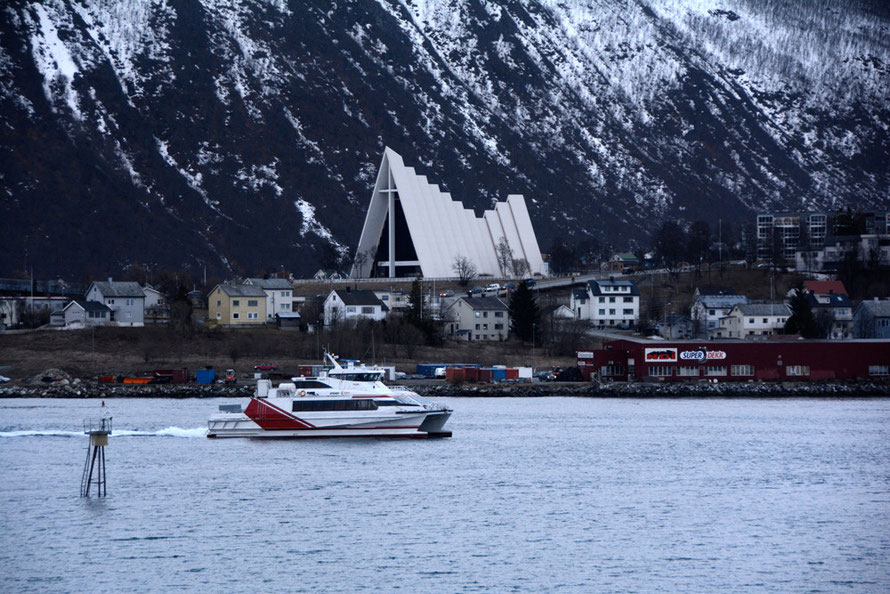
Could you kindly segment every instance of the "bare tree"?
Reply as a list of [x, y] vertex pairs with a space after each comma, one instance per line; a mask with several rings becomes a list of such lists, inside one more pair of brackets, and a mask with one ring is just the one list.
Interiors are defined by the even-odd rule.
[[502, 236], [496, 247], [497, 258], [500, 269], [503, 276], [511, 276], [513, 271], [512, 272], [513, 256], [512, 251], [505, 237]]
[[461, 286], [466, 286], [477, 274], [477, 268], [470, 259], [464, 256], [458, 255], [453, 262], [452, 269], [457, 275]]
[[518, 277], [522, 277], [526, 276], [530, 274], [530, 266], [527, 260], [523, 258], [513, 259], [512, 264], [513, 274]]
[[360, 278], [364, 278], [364, 268], [367, 262], [367, 254], [361, 251], [357, 251], [353, 258], [353, 270], [355, 277]]

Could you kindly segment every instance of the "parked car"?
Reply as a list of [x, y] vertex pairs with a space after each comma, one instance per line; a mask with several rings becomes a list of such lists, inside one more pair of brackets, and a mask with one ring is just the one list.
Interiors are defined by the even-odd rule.
[[622, 270], [622, 274], [632, 274], [636, 271], [632, 268], [628, 267], [624, 267]]
[[454, 295], [454, 291], [450, 290], [444, 290], [439, 292], [439, 296], [442, 297], [453, 297]]
[[528, 278], [524, 280], [525, 284], [529, 287], [534, 287], [536, 283], [535, 279], [533, 278]]
[[484, 291], [482, 287], [480, 286], [475, 286], [468, 292], [472, 295], [475, 295], [482, 294]]
[[233, 384], [237, 382], [237, 375], [234, 369], [227, 369], [225, 373], [224, 379], [224, 383], [229, 384]]
[[485, 291], [498, 291], [500, 288], [500, 284], [498, 283], [491, 283], [486, 286]]
[[562, 369], [557, 368], [547, 371], [540, 371], [535, 373], [533, 376], [541, 381], [549, 382], [556, 381], [561, 370]]
[[258, 371], [273, 371], [278, 369], [277, 363], [263, 363], [255, 365], [254, 369]]
[[513, 282], [509, 282], [504, 285], [504, 290], [508, 292], [511, 292], [516, 289], [517, 285]]

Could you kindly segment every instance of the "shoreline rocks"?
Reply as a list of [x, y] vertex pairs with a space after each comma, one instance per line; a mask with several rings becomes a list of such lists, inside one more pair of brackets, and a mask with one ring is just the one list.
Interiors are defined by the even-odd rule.
[[[569, 396], [599, 398], [833, 398], [856, 397], [890, 397], [890, 382], [861, 381], [857, 382], [820, 382], [668, 383], [574, 383], [490, 384], [440, 384], [431, 385], [415, 384], [410, 387], [422, 396], [439, 397], [530, 397]], [[0, 398], [239, 398], [250, 397], [254, 392], [254, 384], [236, 386], [221, 384], [200, 385], [196, 384], [152, 384], [146, 385], [100, 384], [85, 381], [77, 382], [64, 381], [40, 385], [0, 385]]]

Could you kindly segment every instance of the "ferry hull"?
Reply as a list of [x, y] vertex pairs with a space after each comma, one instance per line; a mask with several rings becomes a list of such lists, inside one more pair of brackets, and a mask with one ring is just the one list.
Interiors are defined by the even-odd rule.
[[[208, 438], [236, 437], [243, 438], [348, 438], [364, 437], [421, 438], [444, 436], [450, 436], [450, 432], [443, 432], [442, 428], [451, 413], [440, 414], [430, 413], [407, 416], [400, 415], [394, 418], [365, 420], [354, 419], [348, 423], [338, 422], [333, 425], [334, 419], [312, 418], [304, 418], [308, 427], [282, 426], [262, 426], [246, 415], [225, 414], [212, 417], [208, 424]], [[325, 420], [332, 424], [324, 425]]]

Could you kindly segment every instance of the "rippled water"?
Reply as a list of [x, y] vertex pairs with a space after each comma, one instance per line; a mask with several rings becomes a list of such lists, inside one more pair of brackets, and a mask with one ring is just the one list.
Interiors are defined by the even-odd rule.
[[109, 400], [116, 430], [107, 449], [108, 497], [102, 500], [77, 496], [87, 440], [79, 431], [81, 419], [96, 414], [96, 401], [24, 400], [0, 401], [0, 591], [159, 591], [181, 589], [205, 591], [593, 591], [890, 591], [890, 400], [602, 400], [575, 398], [451, 399], [453, 439], [420, 441], [350, 440], [289, 441], [204, 439], [206, 417], [222, 400]]

